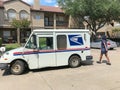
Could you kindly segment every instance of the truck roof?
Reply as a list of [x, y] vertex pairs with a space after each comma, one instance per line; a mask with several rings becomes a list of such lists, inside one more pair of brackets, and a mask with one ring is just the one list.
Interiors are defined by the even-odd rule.
[[33, 30], [33, 33], [39, 33], [42, 32], [40, 33], [51, 32], [89, 32], [89, 30], [87, 29], [37, 29]]

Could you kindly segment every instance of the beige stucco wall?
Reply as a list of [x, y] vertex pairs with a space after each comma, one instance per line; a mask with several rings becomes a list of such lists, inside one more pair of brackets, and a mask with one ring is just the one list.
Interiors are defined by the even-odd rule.
[[[31, 14], [32, 24], [33, 28], [44, 28], [44, 14], [45, 13], [41, 12], [32, 11]], [[40, 16], [40, 19], [36, 20], [38, 19], [35, 19], [36, 14]]]
[[[45, 28], [44, 23], [44, 19], [46, 12], [37, 11], [33, 10], [35, 11], [31, 10], [31, 7], [28, 5], [18, 0], [13, 0], [15, 1], [6, 2], [4, 5], [4, 9], [1, 13], [1, 9], [0, 12], [0, 21], [3, 21], [1, 22], [0, 22], [0, 26], [2, 22], [3, 23], [5, 24], [2, 26], [9, 26], [10, 28], [11, 24], [10, 26], [10, 22], [7, 18], [6, 20], [5, 18], [4, 14], [5, 16], [4, 12], [6, 12], [10, 9], [14, 9], [15, 10], [17, 14], [17, 18], [15, 19], [19, 19], [19, 14], [21, 10], [23, 10], [27, 11], [29, 15], [28, 18], [31, 22], [31, 28]], [[73, 23], [73, 21], [75, 22], [74, 23], [76, 26], [75, 21], [73, 20], [71, 20], [70, 24], [69, 22], [70, 25], [68, 26], [74, 26]], [[39, 14], [40, 15], [40, 19], [35, 19], [36, 13], [38, 15]], [[55, 21], [55, 17], [53, 14], [54, 18], [54, 22]], [[54, 28], [56, 28], [56, 25], [54, 25]]]
[[17, 19], [19, 19], [19, 14], [21, 10], [23, 10], [27, 11], [28, 15], [29, 13], [28, 20], [30, 20], [30, 6], [26, 5], [28, 4], [23, 3], [20, 1], [16, 1], [18, 0], [14, 1], [8, 2], [4, 4], [5, 10], [6, 11], [8, 11], [10, 9], [14, 9], [16, 11], [17, 15]]

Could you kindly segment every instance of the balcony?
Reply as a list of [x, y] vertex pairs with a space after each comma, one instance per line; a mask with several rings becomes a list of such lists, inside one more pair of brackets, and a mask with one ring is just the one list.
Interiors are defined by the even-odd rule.
[[62, 21], [57, 21], [56, 24], [56, 26], [64, 26], [68, 25], [68, 22]]
[[[68, 28], [68, 22], [66, 21], [56, 21], [56, 28]], [[49, 21], [48, 23], [48, 21], [44, 23], [46, 29], [47, 28], [54, 28], [54, 21]]]

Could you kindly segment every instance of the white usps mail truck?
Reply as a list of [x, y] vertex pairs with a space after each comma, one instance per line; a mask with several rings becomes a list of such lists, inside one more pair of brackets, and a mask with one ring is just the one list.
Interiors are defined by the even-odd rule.
[[0, 57], [0, 68], [3, 69], [9, 68], [12, 74], [18, 75], [23, 73], [26, 68], [33, 69], [37, 69], [47, 67], [52, 67], [68, 65], [73, 68], [76, 67], [80, 66], [82, 61], [89, 60], [93, 59], [92, 58], [90, 51], [90, 35], [89, 30], [81, 29], [55, 29], [57, 30], [51, 29], [40, 29], [36, 30], [33, 30], [24, 47], [17, 48], [6, 52]]

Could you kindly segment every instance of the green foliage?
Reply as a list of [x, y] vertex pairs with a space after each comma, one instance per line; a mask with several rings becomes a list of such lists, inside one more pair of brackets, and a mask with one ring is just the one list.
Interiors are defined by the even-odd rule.
[[113, 30], [112, 28], [112, 33], [116, 33], [120, 32], [120, 28], [114, 28]]
[[[77, 17], [81, 20], [80, 21], [82, 20], [82, 22], [85, 21], [88, 25], [91, 30], [95, 33], [106, 24], [108, 24], [112, 22], [112, 20], [114, 20], [119, 21], [120, 19], [120, 5], [119, 7], [120, 0], [58, 0], [59, 6], [62, 7], [62, 8], [65, 12], [66, 13], [69, 15], [72, 15], [73, 17]], [[85, 16], [88, 16], [86, 19]]]
[[16, 43], [12, 44], [5, 44], [6, 50], [7, 51], [20, 47], [20, 45]]
[[14, 20], [11, 22], [11, 26], [15, 28], [21, 28], [21, 20], [12, 19]]
[[120, 28], [115, 28], [113, 29], [112, 30], [112, 38], [120, 38]]
[[26, 19], [18, 20], [14, 19], [11, 23], [11, 25], [15, 28], [28, 28], [31, 22], [30, 21]]
[[31, 22], [26, 19], [22, 19], [24, 20], [21, 20], [21, 27], [24, 28], [28, 28]]
[[24, 30], [22, 29], [24, 28], [28, 28], [31, 22], [30, 21], [26, 19], [18, 20], [14, 19], [11, 23], [11, 26], [17, 29], [17, 41], [20, 45], [20, 29]]
[[2, 45], [2, 38], [0, 38], [0, 48]]

